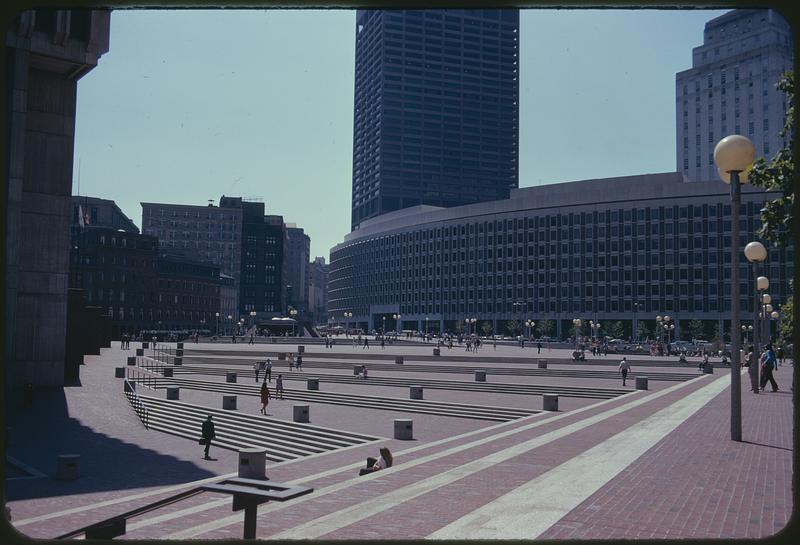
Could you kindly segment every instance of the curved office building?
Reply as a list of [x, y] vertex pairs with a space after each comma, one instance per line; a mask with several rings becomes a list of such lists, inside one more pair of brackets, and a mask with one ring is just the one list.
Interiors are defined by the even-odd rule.
[[[468, 318], [475, 318], [477, 331], [506, 334], [508, 322], [551, 320], [552, 335], [569, 336], [573, 317], [607, 323], [621, 321], [627, 337], [640, 320], [652, 331], [656, 314], [673, 316], [677, 333], [688, 339], [687, 320], [701, 319], [709, 336], [716, 326], [727, 330], [730, 316], [731, 210], [729, 187], [720, 181], [687, 182], [681, 173], [663, 173], [547, 185], [513, 190], [509, 199], [445, 208], [418, 206], [385, 214], [365, 221], [331, 251], [328, 310], [331, 322], [365, 329], [455, 331]], [[788, 281], [793, 275], [793, 248], [778, 249], [768, 246], [769, 256], [761, 271], [769, 278], [773, 304], [777, 309], [789, 295]], [[762, 204], [775, 196], [746, 184], [742, 190], [741, 245], [756, 239]], [[741, 294], [754, 294], [754, 273], [740, 251]], [[753, 297], [741, 296], [742, 321], [752, 320]]]

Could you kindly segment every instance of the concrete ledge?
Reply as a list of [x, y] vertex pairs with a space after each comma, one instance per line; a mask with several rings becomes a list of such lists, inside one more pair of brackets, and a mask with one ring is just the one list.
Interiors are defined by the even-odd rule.
[[74, 480], [80, 477], [80, 454], [61, 454], [57, 456], [57, 464], [55, 478], [61, 480]]
[[486, 371], [484, 370], [476, 370], [475, 373], [475, 381], [479, 381], [484, 382], [486, 381]]
[[644, 376], [636, 376], [635, 379], [635, 389], [640, 390], [648, 390], [648, 377]]
[[548, 366], [548, 360], [544, 359], [541, 359], [537, 360], [537, 367], [540, 369], [546, 369]]
[[239, 450], [239, 461], [238, 476], [241, 478], [260, 479], [262, 480], [266, 479], [266, 450], [259, 448], [248, 448]]
[[319, 379], [315, 378], [311, 378], [307, 379], [307, 390], [319, 390]]
[[554, 394], [543, 394], [543, 410], [548, 411], [558, 411], [558, 395]]
[[237, 396], [233, 395], [224, 395], [222, 399], [222, 408], [226, 410], [237, 410]]
[[236, 383], [237, 381], [237, 374], [234, 372], [226, 372], [226, 382], [229, 383]]
[[169, 400], [179, 400], [180, 396], [180, 388], [178, 387], [167, 387], [166, 390], [166, 399]]
[[410, 399], [423, 399], [423, 387], [421, 386], [411, 386], [410, 389]]
[[309, 405], [293, 405], [293, 421], [301, 423], [308, 423], [310, 420], [310, 410]]
[[394, 438], [401, 440], [413, 440], [413, 420], [409, 419], [394, 419]]
[[115, 370], [115, 378], [124, 378], [125, 376], [125, 367], [116, 367]]

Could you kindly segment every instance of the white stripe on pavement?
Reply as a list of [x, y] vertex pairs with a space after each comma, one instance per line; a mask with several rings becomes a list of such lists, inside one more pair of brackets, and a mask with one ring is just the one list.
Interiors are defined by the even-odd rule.
[[468, 514], [429, 535], [427, 539], [535, 539], [593, 494], [700, 409], [729, 385], [725, 376], [717, 380], [592, 448]]

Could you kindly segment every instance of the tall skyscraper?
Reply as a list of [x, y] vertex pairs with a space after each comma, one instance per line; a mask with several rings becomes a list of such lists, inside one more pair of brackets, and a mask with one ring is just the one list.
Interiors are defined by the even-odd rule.
[[742, 134], [751, 139], [756, 148], [757, 155], [769, 159], [787, 140], [779, 136], [787, 108], [784, 94], [775, 87], [782, 73], [793, 68], [793, 35], [787, 22], [774, 10], [741, 9], [729, 12], [705, 24], [703, 45], [693, 48], [691, 69], [680, 72], [676, 75], [677, 170], [693, 181], [717, 179], [717, 174], [713, 159], [713, 151], [717, 141], [730, 134]]
[[310, 255], [310, 237], [305, 233], [303, 228], [299, 228], [296, 224], [290, 223], [286, 224], [287, 246], [286, 264], [287, 268], [287, 297], [289, 305], [301, 312], [306, 312], [308, 308], [308, 270]]
[[357, 12], [355, 77], [353, 173], [351, 226], [354, 230], [364, 220], [387, 212], [421, 204], [448, 207], [507, 198], [511, 189], [518, 187], [519, 10], [514, 9], [500, 10], [407, 10], [397, 11], [361, 10]]

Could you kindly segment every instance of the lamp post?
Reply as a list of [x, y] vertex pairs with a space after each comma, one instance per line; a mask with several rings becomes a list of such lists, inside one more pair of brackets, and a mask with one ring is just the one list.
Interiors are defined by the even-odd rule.
[[765, 261], [767, 256], [766, 248], [760, 242], [754, 241], [747, 244], [744, 249], [744, 254], [747, 260], [753, 264], [753, 270], [757, 288], [754, 294], [753, 317], [753, 325], [748, 329], [753, 331], [753, 343], [754, 353], [752, 366], [750, 370], [752, 392], [759, 393], [759, 369], [757, 364], [760, 351], [759, 315], [761, 314], [761, 303], [759, 299], [759, 264]]
[[396, 332], [400, 332], [398, 331], [400, 328], [400, 322], [401, 314], [397, 313], [398, 314], [393, 314], [393, 318], [396, 322], [395, 327]]
[[590, 320], [590, 327], [592, 331], [592, 338], [596, 340], [599, 333], [599, 330], [601, 326], [599, 322], [596, 322], [592, 320]]
[[352, 312], [345, 312], [343, 315], [345, 319], [346, 334], [349, 330], [349, 319], [352, 318], [353, 314]]
[[425, 339], [427, 343], [428, 335], [428, 325], [429, 317], [426, 316], [425, 319]]
[[579, 337], [580, 329], [582, 322], [582, 320], [578, 318], [574, 318], [572, 322], [575, 328], [575, 334], [576, 352], [579, 348]]
[[529, 342], [531, 339], [531, 331], [534, 326], [535, 326], [535, 322], [534, 321], [529, 319], [525, 323], [528, 329], [528, 334], [527, 334]]
[[656, 317], [656, 328], [658, 332], [658, 336], [659, 342], [663, 342], [663, 335], [664, 331], [663, 326], [663, 317], [659, 315], [657, 316]]
[[771, 320], [776, 322], [776, 332], [777, 330], [777, 323], [780, 317], [780, 315], [778, 311], [773, 310], [770, 314], [770, 316]]
[[641, 305], [637, 302], [633, 302], [633, 307], [634, 317], [632, 325], [632, 337], [634, 338], [634, 342], [638, 342], [639, 338], [638, 327], [638, 311]]
[[216, 324], [215, 331], [215, 335], [219, 336], [219, 323], [220, 313], [218, 312], [215, 313], [216, 319]]
[[293, 336], [297, 337], [296, 318], [298, 312], [296, 309], [292, 308], [289, 311], [290, 316], [293, 320]]
[[254, 326], [255, 326], [255, 321], [257, 314], [258, 313], [254, 310], [253, 309], [250, 313], [251, 321], [251, 327]]
[[[755, 148], [749, 139], [740, 135], [731, 135], [722, 139], [715, 147], [713, 154], [721, 179], [731, 186], [732, 217], [731, 244], [732, 263], [731, 276], [731, 332], [738, 331], [740, 327], [739, 306], [739, 221], [741, 197], [740, 183], [746, 183], [748, 178], [748, 169], [755, 158]], [[731, 338], [731, 440], [742, 441], [741, 413], [741, 390], [739, 336], [732, 333]]]
[[769, 316], [773, 309], [771, 304], [772, 300], [770, 294], [764, 293], [761, 297], [761, 314], [762, 326], [761, 337], [765, 346], [769, 341], [770, 336], [769, 333]]
[[465, 321], [467, 328], [467, 334], [468, 336], [472, 334], [472, 325], [476, 323], [477, 319], [475, 318], [466, 318]]
[[747, 338], [748, 333], [753, 333], [754, 329], [753, 325], [743, 325], [742, 324], [741, 329], [743, 333], [743, 345], [746, 345], [748, 341], [748, 336]]
[[382, 327], [382, 334], [385, 334], [386, 329], [385, 328], [386, 317], [384, 314], [382, 317], [383, 326]]
[[229, 332], [228, 329], [232, 329], [232, 323], [233, 317], [232, 315], [228, 315], [227, 317], [226, 330], [226, 336]]
[[669, 316], [663, 316], [662, 326], [664, 331], [666, 335], [666, 344], [669, 345], [670, 341], [670, 333], [674, 328], [674, 324], [669, 324], [673, 319]]

